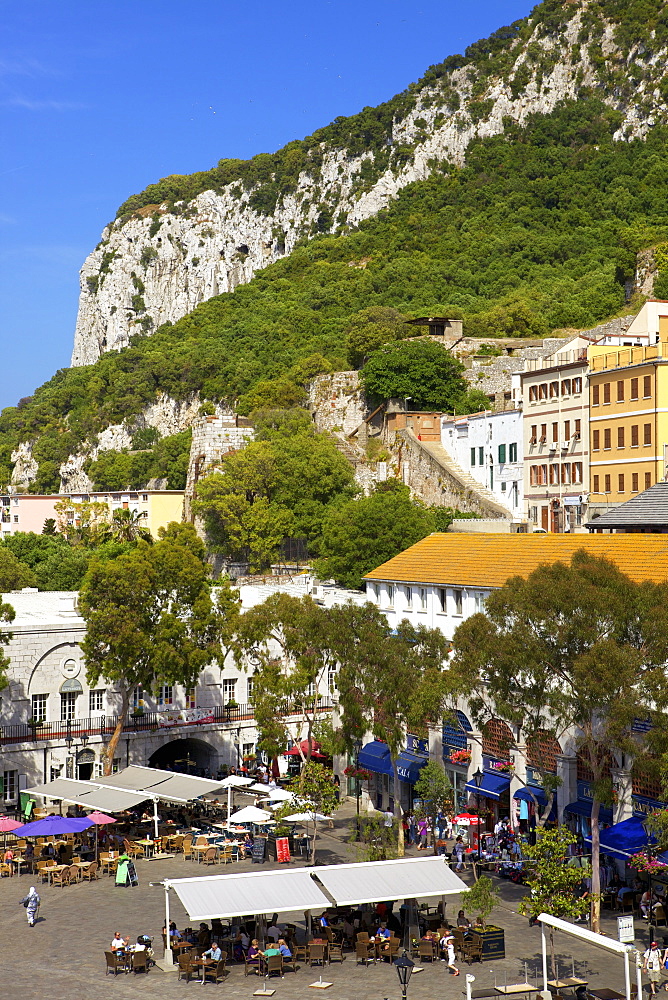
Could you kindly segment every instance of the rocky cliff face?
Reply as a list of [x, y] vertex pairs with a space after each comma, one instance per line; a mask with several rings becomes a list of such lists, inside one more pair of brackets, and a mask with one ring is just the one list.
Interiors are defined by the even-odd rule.
[[479, 63], [469, 62], [408, 93], [410, 109], [393, 119], [386, 150], [354, 154], [334, 142], [324, 142], [319, 150], [317, 170], [304, 169], [289, 190], [279, 194], [270, 215], [256, 209], [258, 188], [231, 182], [218, 191], [204, 190], [191, 201], [145, 205], [109, 225], [81, 270], [81, 294], [72, 361], [74, 366], [94, 363], [104, 351], [122, 349], [133, 335], [151, 333], [159, 324], [179, 319], [205, 300], [250, 280], [255, 272], [293, 249], [297, 241], [315, 233], [352, 227], [382, 210], [407, 184], [426, 178], [436, 167], [464, 164], [467, 147], [474, 138], [499, 134], [510, 121], [523, 123], [530, 114], [549, 114], [561, 100], [575, 98], [588, 87], [622, 114], [617, 139], [643, 137], [655, 122], [666, 118], [666, 105], [658, 85], [666, 59], [666, 46], [626, 45], [617, 40], [616, 26], [599, 13], [604, 5], [574, 0], [572, 17], [552, 31], [539, 18], [525, 22], [521, 32], [509, 35], [500, 70], [482, 73]]

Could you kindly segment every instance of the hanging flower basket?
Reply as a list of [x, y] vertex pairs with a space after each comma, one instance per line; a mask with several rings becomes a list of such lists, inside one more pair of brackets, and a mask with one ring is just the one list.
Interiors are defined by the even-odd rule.
[[500, 762], [496, 762], [491, 765], [492, 769], [499, 772], [504, 773], [514, 773], [514, 766], [512, 761], [502, 761]]
[[360, 781], [371, 781], [371, 772], [361, 768], [357, 768], [353, 765], [350, 765], [344, 769], [344, 774], [349, 778], [354, 778]]
[[471, 761], [471, 751], [467, 749], [460, 749], [450, 753], [450, 759], [451, 763], [459, 765], [468, 765]]
[[655, 874], [664, 871], [668, 866], [663, 862], [641, 852], [632, 856], [628, 861], [628, 865], [638, 871], [650, 874]]

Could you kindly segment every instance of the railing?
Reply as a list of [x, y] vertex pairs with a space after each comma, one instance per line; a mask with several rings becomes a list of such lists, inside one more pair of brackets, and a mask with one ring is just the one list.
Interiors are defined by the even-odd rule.
[[591, 371], [602, 371], [610, 369], [627, 367], [633, 364], [657, 360], [664, 357], [663, 344], [658, 342], [656, 345], [629, 347], [618, 350], [609, 351], [590, 357], [589, 367]]
[[[79, 739], [83, 736], [111, 736], [116, 726], [118, 717], [101, 715], [88, 718], [46, 722], [35, 724], [20, 724], [0, 727], [0, 746], [21, 743], [39, 743], [56, 740]], [[236, 723], [242, 721], [253, 721], [254, 711], [251, 704], [232, 706], [224, 706], [218, 705], [205, 710], [214, 716], [214, 724]], [[136, 733], [159, 730], [164, 714], [160, 712], [145, 712], [140, 715], [129, 715], [124, 724], [122, 732], [126, 735]], [[317, 711], [329, 711], [333, 707], [330, 699], [323, 698], [317, 706]], [[302, 714], [300, 710], [288, 710], [286, 715], [295, 716]], [[212, 723], [192, 723], [191, 725], [212, 725]]]

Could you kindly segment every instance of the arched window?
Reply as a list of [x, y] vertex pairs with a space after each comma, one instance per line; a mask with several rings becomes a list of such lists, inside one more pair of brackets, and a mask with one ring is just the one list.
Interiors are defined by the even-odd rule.
[[492, 757], [503, 759], [507, 759], [511, 749], [515, 746], [515, 742], [512, 732], [507, 724], [499, 719], [491, 719], [485, 725], [482, 730], [482, 752]]

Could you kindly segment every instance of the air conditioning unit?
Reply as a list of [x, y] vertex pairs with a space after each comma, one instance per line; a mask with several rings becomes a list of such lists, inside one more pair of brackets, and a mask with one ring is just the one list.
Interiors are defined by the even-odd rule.
[[555, 451], [557, 448], [557, 442], [554, 442], [554, 441], [550, 443], [549, 448], [550, 451]]

